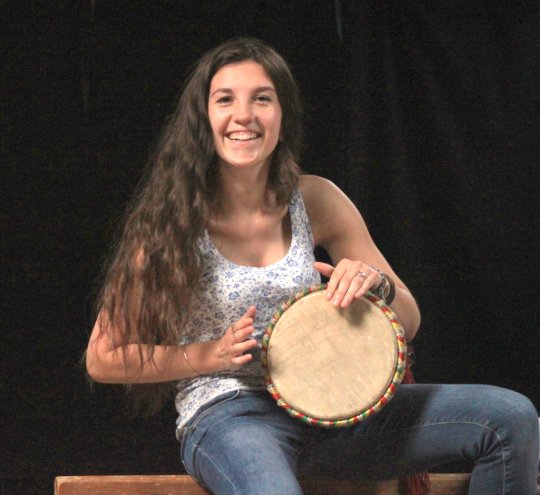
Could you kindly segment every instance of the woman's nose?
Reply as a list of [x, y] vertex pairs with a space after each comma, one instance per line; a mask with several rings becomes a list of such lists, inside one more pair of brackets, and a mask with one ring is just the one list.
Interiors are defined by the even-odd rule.
[[238, 102], [235, 106], [233, 118], [236, 121], [240, 123], [249, 122], [252, 120], [253, 116], [251, 105], [247, 102]]

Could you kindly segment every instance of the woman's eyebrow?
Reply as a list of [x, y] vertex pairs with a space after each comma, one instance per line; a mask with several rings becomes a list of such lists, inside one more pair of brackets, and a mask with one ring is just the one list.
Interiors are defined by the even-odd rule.
[[[233, 93], [233, 90], [229, 88], [217, 88], [210, 94], [210, 98], [211, 97], [217, 93], [224, 93], [229, 94]], [[271, 91], [276, 92], [275, 88], [271, 86], [262, 86], [254, 88], [253, 92], [256, 93], [256, 92]]]

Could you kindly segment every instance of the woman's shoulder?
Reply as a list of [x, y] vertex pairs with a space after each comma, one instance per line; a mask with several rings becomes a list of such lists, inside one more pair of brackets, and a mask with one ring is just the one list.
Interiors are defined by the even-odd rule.
[[303, 175], [300, 177], [299, 188], [307, 208], [312, 209], [327, 205], [338, 197], [343, 195], [340, 189], [331, 181], [322, 177], [314, 175]]
[[311, 188], [324, 187], [333, 183], [329, 180], [320, 176], [309, 174], [302, 174], [300, 177], [300, 189]]
[[315, 175], [310, 175], [306, 174], [300, 176], [299, 187], [300, 191], [303, 196], [309, 196], [315, 194], [325, 193], [330, 189], [336, 187], [331, 181], [325, 178]]
[[351, 231], [360, 228], [364, 223], [360, 213], [354, 204], [340, 188], [328, 179], [312, 175], [302, 175], [300, 183], [300, 190], [302, 194], [316, 243], [323, 245], [348, 236]]
[[316, 245], [320, 244], [333, 229], [331, 222], [332, 215], [329, 215], [339, 202], [339, 196], [342, 191], [329, 180], [320, 176], [310, 175], [302, 175], [300, 179], [299, 189], [302, 196], [310, 223]]

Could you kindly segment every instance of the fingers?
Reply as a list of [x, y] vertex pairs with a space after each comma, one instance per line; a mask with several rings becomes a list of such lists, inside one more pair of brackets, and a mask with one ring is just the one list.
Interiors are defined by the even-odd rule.
[[246, 354], [242, 354], [242, 355], [231, 359], [231, 363], [239, 367], [246, 364], [252, 360], [252, 355], [248, 353]]
[[232, 334], [234, 341], [233, 345], [236, 345], [242, 343], [248, 339], [254, 332], [254, 328], [251, 324], [242, 328], [235, 330], [233, 325], [231, 328], [232, 330]]
[[246, 339], [255, 330], [253, 326], [254, 320], [256, 313], [256, 307], [251, 305], [246, 311], [242, 317], [236, 322], [232, 324], [229, 328], [231, 330], [236, 341], [242, 341]]
[[253, 338], [247, 339], [254, 331], [253, 327], [249, 326], [232, 333], [235, 340], [231, 344], [228, 352], [230, 365], [233, 369], [241, 366], [252, 360], [252, 355], [248, 351], [257, 346], [257, 340]]
[[315, 262], [314, 264], [314, 268], [318, 271], [324, 276], [326, 277], [330, 277], [334, 271], [336, 269], [331, 265], [326, 263], [320, 262]]
[[257, 309], [253, 306], [248, 308], [242, 317], [237, 321], [228, 327], [225, 335], [226, 339], [226, 344], [223, 350], [223, 356], [228, 363], [225, 368], [235, 369], [251, 361], [252, 355], [247, 352], [258, 345], [255, 338], [250, 338], [255, 330], [253, 324]]
[[326, 296], [329, 301], [331, 300], [334, 306], [344, 308], [349, 306], [353, 300], [361, 297], [372, 287], [377, 286], [380, 282], [380, 274], [368, 265], [360, 261], [353, 261], [346, 259], [342, 259], [337, 265], [330, 277], [326, 292]]
[[[249, 339], [232, 345], [233, 350], [232, 355], [232, 362], [245, 355], [248, 351], [257, 346], [257, 342], [256, 339]], [[252, 355], [248, 353], [250, 356]]]
[[256, 314], [256, 307], [254, 306], [250, 306], [246, 311], [243, 316], [243, 318], [254, 318]]

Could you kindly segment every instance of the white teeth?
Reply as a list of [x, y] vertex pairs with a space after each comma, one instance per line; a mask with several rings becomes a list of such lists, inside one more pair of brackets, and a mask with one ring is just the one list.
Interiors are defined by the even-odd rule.
[[235, 141], [245, 141], [255, 139], [258, 137], [258, 133], [244, 131], [240, 131], [238, 132], [234, 132], [228, 135], [228, 138]]

